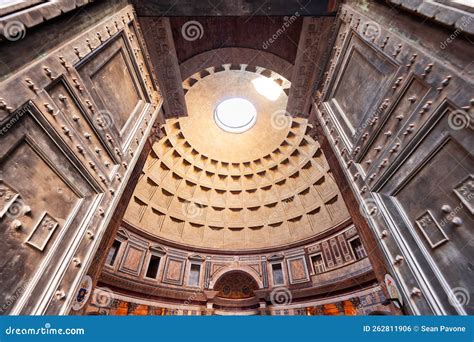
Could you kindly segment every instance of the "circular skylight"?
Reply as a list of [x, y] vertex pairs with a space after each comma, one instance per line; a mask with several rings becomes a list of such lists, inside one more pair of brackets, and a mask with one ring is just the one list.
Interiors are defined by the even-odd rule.
[[256, 109], [252, 103], [247, 100], [240, 98], [232, 98], [223, 101], [217, 106], [214, 114], [214, 118], [218, 126], [226, 132], [235, 133], [241, 133], [246, 131], [252, 127], [256, 123], [257, 114]]

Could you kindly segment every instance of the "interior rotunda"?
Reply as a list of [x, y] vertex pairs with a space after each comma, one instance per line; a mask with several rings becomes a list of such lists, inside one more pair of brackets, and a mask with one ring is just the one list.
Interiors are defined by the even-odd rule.
[[473, 226], [473, 59], [474, 11], [468, 1], [353, 0], [297, 1], [210, 1], [128, 0], [106, 1], [8, 1], [0, 5], [0, 181], [1, 270], [0, 301], [2, 314], [53, 315], [455, 315], [472, 314], [474, 237]]

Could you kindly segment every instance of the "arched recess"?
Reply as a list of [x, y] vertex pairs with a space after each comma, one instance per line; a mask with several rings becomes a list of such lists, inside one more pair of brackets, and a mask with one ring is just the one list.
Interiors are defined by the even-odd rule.
[[204, 69], [211, 67], [218, 67], [224, 64], [246, 64], [257, 65], [267, 69], [272, 70], [291, 81], [291, 79], [293, 68], [293, 64], [284, 59], [266, 51], [239, 47], [233, 47], [229, 48], [223, 48], [211, 50], [201, 53], [190, 58], [181, 63], [180, 66], [181, 77], [183, 81], [190, 77], [192, 75]]
[[254, 278], [249, 274], [245, 272], [241, 271], [231, 271], [222, 275], [216, 282], [213, 290], [218, 292], [217, 296], [224, 299], [237, 300], [246, 299], [255, 297], [255, 291], [259, 289], [258, 285]]
[[263, 284], [258, 273], [255, 270], [248, 266], [227, 266], [217, 271], [212, 277], [209, 283], [209, 288], [210, 290], [214, 290], [214, 288], [219, 279], [225, 275], [225, 274], [233, 272], [242, 272], [248, 274], [257, 284], [259, 289], [263, 289]]

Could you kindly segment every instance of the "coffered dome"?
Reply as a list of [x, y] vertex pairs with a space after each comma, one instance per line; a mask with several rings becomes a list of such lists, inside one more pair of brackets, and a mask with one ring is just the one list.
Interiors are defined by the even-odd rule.
[[[186, 90], [186, 102], [189, 116], [184, 119], [180, 120], [180, 129], [191, 146], [202, 154], [219, 161], [233, 163], [242, 163], [258, 159], [272, 152], [286, 137], [290, 125], [290, 118], [285, 116], [285, 112], [288, 97], [281, 87], [289, 86], [289, 82], [281, 76], [262, 68], [246, 69], [244, 65], [240, 66], [225, 65], [220, 68], [209, 68], [205, 73], [201, 72], [184, 81], [183, 85]], [[224, 101], [238, 98], [244, 100], [251, 104], [256, 109], [256, 121], [251, 127], [240, 134], [231, 134], [215, 123], [215, 112]], [[276, 97], [270, 99], [266, 96], [259, 93], [262, 89], [267, 89], [272, 86], [279, 90]], [[267, 81], [263, 85], [259, 85], [259, 81]], [[242, 112], [241, 117], [246, 115]]]
[[[282, 246], [309, 238], [325, 231], [348, 219], [348, 213], [319, 144], [309, 135], [311, 128], [306, 119], [290, 117], [285, 111], [287, 96], [281, 88], [278, 96], [271, 99], [255, 85], [255, 80], [262, 80], [271, 86], [271, 82], [280, 87], [277, 80], [283, 85], [289, 82], [274, 74], [266, 76], [241, 69], [231, 71], [229, 65], [219, 72], [209, 72], [192, 82], [184, 81], [188, 86], [186, 94], [189, 116], [177, 119], [168, 120], [162, 128], [164, 137], [153, 146], [125, 217], [130, 224], [162, 239], [190, 246], [218, 249], [245, 250], [249, 249]], [[256, 110], [256, 119], [254, 124], [242, 133], [236, 134], [222, 129], [215, 121], [215, 109], [222, 101], [231, 98], [241, 98], [252, 104]]]

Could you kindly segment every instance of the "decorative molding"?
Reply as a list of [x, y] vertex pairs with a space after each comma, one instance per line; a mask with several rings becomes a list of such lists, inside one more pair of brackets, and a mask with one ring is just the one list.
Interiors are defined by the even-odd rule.
[[32, 0], [28, 1], [21, 1], [25, 7], [23, 7], [16, 5], [8, 6], [0, 11], [0, 15], [2, 18], [0, 21], [0, 31], [3, 35], [7, 30], [3, 28], [11, 22], [20, 22], [25, 28], [31, 28], [59, 16], [76, 9], [84, 6], [93, 1], [89, 0], [78, 0], [56, 1], [47, 1]]
[[141, 26], [148, 28], [144, 32], [153, 65], [163, 95], [164, 101], [165, 118], [171, 118], [187, 116], [187, 109], [182, 86], [182, 80], [170, 25], [169, 18], [163, 17], [144, 17], [140, 19]]
[[327, 46], [323, 43], [329, 40], [332, 33], [331, 29], [334, 18], [330, 17], [305, 17], [303, 20], [303, 25], [301, 30], [296, 59], [290, 80], [292, 85], [290, 89], [289, 98], [286, 111], [292, 116], [305, 118], [309, 118], [309, 108], [313, 101], [313, 94], [319, 83], [318, 79], [321, 75], [324, 53]]

